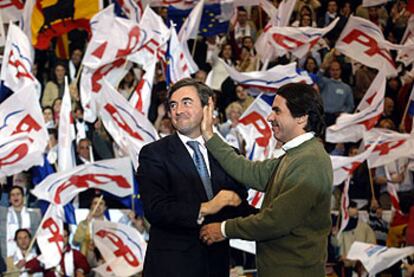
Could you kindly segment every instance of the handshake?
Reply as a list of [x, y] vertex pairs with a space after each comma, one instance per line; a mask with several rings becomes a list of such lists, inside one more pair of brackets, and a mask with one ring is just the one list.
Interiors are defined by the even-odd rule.
[[[240, 197], [236, 193], [232, 191], [226, 190], [221, 190], [214, 198], [207, 202], [201, 204], [200, 215], [203, 216], [214, 214], [220, 211], [223, 207], [228, 206], [232, 206], [236, 207], [236, 206], [240, 205], [241, 201]], [[200, 231], [200, 238], [205, 244], [211, 245], [212, 243], [221, 241], [225, 239], [221, 232], [221, 223], [212, 223], [202, 227]]]
[[235, 192], [228, 190], [221, 190], [214, 198], [207, 202], [202, 203], [201, 206], [200, 211], [200, 215], [203, 216], [215, 214], [220, 211], [220, 210], [226, 206], [232, 206], [236, 207], [236, 206], [240, 205], [241, 201], [240, 197]]

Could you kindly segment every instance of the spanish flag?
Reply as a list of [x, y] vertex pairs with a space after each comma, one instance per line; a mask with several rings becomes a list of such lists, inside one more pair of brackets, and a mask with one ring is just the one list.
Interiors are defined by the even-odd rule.
[[33, 10], [31, 21], [32, 44], [35, 48], [44, 50], [49, 48], [50, 42], [53, 37], [60, 36], [74, 29], [84, 29], [90, 32], [89, 21], [103, 6], [101, 0], [36, 0]]

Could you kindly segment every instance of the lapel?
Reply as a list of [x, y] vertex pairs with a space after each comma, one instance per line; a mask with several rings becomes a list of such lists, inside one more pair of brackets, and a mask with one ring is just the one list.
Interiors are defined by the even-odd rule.
[[180, 170], [184, 177], [188, 182], [192, 186], [193, 186], [202, 202], [206, 201], [208, 200], [200, 177], [196, 168], [193, 160], [188, 151], [176, 133], [172, 135], [171, 134], [171, 138], [169, 142], [169, 151], [171, 155], [169, 158], [173, 161], [174, 166]]

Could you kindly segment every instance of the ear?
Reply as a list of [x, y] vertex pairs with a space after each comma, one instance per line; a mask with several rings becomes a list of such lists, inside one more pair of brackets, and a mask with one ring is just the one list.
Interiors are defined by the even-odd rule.
[[296, 118], [297, 120], [297, 122], [298, 124], [306, 126], [308, 121], [308, 115], [304, 115]]

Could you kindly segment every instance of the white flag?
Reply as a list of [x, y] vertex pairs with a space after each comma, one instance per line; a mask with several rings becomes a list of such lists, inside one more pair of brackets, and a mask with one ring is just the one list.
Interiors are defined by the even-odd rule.
[[200, 0], [192, 10], [184, 22], [179, 32], [178, 37], [179, 41], [181, 42], [185, 42], [190, 39], [196, 39], [198, 34], [199, 29], [202, 16], [203, 12], [204, 2], [204, 0]]
[[1, 13], [0, 14], [0, 47], [3, 46], [5, 46], [6, 38], [4, 26]]
[[378, 143], [378, 141], [373, 143], [370, 147], [363, 152], [357, 155], [352, 157], [344, 156], [338, 156], [332, 155], [330, 156], [332, 164], [334, 176], [333, 185], [336, 186], [342, 184], [347, 178], [351, 177], [353, 173], [371, 154], [374, 149]]
[[68, 83], [67, 77], [65, 77], [65, 88], [60, 111], [58, 131], [58, 161], [59, 171], [64, 171], [69, 170], [76, 166], [74, 151], [72, 143], [76, 138], [73, 116], [72, 115], [71, 101]]
[[[267, 121], [267, 117], [271, 112], [271, 106], [267, 103], [259, 96], [258, 96], [242, 115], [239, 120], [239, 124], [237, 126], [238, 131], [239, 131], [246, 143], [246, 147], [247, 157], [251, 160], [263, 160], [270, 158], [276, 145], [276, 140], [273, 136], [270, 123]], [[261, 207], [264, 197], [264, 193], [251, 189], [250, 189], [248, 198], [249, 204], [257, 208]]]
[[149, 34], [139, 26], [139, 24], [134, 21], [114, 16], [113, 5], [106, 8], [97, 14], [91, 19], [92, 37], [89, 43], [82, 63], [87, 67], [96, 69], [102, 66], [113, 62], [118, 59], [125, 58], [134, 53], [140, 50], [145, 41], [149, 39]]
[[351, 247], [346, 258], [352, 260], [360, 260], [364, 267], [368, 272], [369, 276], [373, 276], [378, 273], [390, 267], [402, 259], [414, 253], [414, 247], [396, 248], [388, 248], [384, 246], [371, 244], [355, 241], [351, 246]]
[[59, 265], [62, 258], [64, 245], [64, 240], [63, 236], [64, 234], [63, 227], [65, 219], [64, 211], [63, 210], [63, 206], [58, 206], [51, 204], [44, 215], [37, 234], [37, 242], [39, 247], [42, 254], [42, 262], [45, 266], [45, 269], [49, 269], [58, 265]]
[[0, 14], [3, 18], [4, 22], [15, 21], [19, 21], [21, 17], [23, 10], [25, 4], [23, 0], [0, 0]]
[[122, 224], [105, 221], [97, 221], [99, 220], [93, 222], [92, 226], [94, 242], [102, 255], [108, 266], [109, 266], [116, 276], [130, 276], [142, 271], [146, 249], [147, 245], [142, 235], [135, 228]]
[[110, 159], [82, 165], [76, 167], [69, 171], [61, 172], [50, 175], [45, 179], [30, 192], [40, 199], [48, 201], [57, 205], [64, 205], [68, 203], [77, 195], [81, 192], [91, 188], [95, 188], [106, 191], [120, 197], [124, 197], [132, 194], [133, 190], [132, 168], [129, 159], [125, 158], [119, 159]]
[[138, 168], [138, 156], [140, 151], [143, 146], [158, 139], [158, 134], [151, 122], [142, 114], [129, 104], [127, 100], [123, 97], [104, 79], [103, 88], [100, 94], [99, 114], [106, 129], [123, 152], [129, 155], [130, 159], [134, 164], [134, 168]]
[[376, 25], [368, 20], [358, 17], [353, 16], [351, 15], [337, 42], [335, 47], [344, 54], [370, 67], [382, 70], [387, 73], [387, 76], [393, 76], [397, 75], [396, 65], [389, 51], [391, 49], [396, 49], [399, 47], [385, 40], [382, 31], [379, 26]]
[[[0, 146], [0, 176], [11, 175], [27, 169], [35, 165], [43, 165], [43, 153], [47, 145], [48, 135], [41, 110], [39, 101], [35, 93], [35, 88], [33, 86], [27, 86], [14, 93], [0, 104], [0, 137], [3, 143]], [[16, 137], [18, 134], [23, 136]]]
[[267, 32], [267, 37], [275, 48], [278, 56], [282, 56], [288, 54], [286, 53], [291, 53], [298, 58], [304, 57], [318, 42], [324, 35], [333, 29], [339, 20], [339, 18], [334, 19], [328, 26], [324, 28], [304, 27], [274, 27], [270, 28]]
[[349, 215], [348, 209], [349, 205], [349, 189], [350, 181], [351, 177], [349, 176], [346, 180], [344, 186], [341, 196], [341, 208], [340, 206], [341, 212], [341, 224], [338, 231], [336, 236], [339, 237], [340, 235], [346, 227], [349, 221], [350, 216]]
[[170, 32], [171, 30], [171, 35], [169, 44], [168, 61], [167, 68], [168, 72], [167, 73], [169, 77], [170, 82], [175, 83], [182, 79], [191, 77], [189, 62], [187, 61], [187, 57], [184, 52], [182, 45], [179, 41], [174, 27], [171, 27]]
[[40, 97], [40, 85], [32, 72], [34, 53], [33, 48], [27, 37], [21, 29], [13, 24], [9, 24], [7, 39], [3, 59], [0, 79], [4, 81], [4, 85], [14, 92], [20, 90], [26, 86], [32, 85], [37, 89], [34, 91], [29, 93], [36, 93], [38, 100]]
[[150, 65], [147, 69], [141, 80], [138, 84], [130, 98], [129, 103], [138, 111], [145, 115], [149, 114], [148, 113], [151, 102], [152, 88], [156, 70], [156, 66], [157, 60], [155, 56], [154, 56]]
[[109, 64], [104, 65], [97, 69], [91, 69], [85, 66], [82, 72], [80, 82], [80, 89], [81, 103], [84, 110], [84, 117], [85, 121], [93, 123], [96, 119], [97, 115], [97, 111], [96, 102], [99, 94], [102, 88], [102, 83], [104, 78], [109, 81], [111, 85], [116, 86], [123, 78], [129, 70], [132, 65], [131, 63], [124, 59], [118, 59], [113, 62]]
[[266, 71], [258, 71], [242, 73], [229, 66], [223, 61], [220, 59], [219, 61], [221, 62], [232, 79], [243, 86], [249, 88], [249, 90], [256, 89], [262, 90], [266, 90], [276, 92], [277, 89], [286, 84], [291, 83], [299, 83], [301, 82], [309, 84], [313, 83], [310, 77], [308, 76], [301, 75], [296, 72], [296, 63], [292, 63], [285, 65], [278, 65]]
[[386, 84], [386, 79], [381, 70], [371, 84], [357, 108], [357, 112], [353, 114], [342, 113], [337, 119], [335, 124], [328, 127], [326, 131], [326, 141], [333, 143], [344, 142], [356, 142], [363, 137], [363, 132], [372, 129], [376, 124], [382, 115], [384, 107], [384, 100]]
[[128, 59], [132, 62], [144, 65], [143, 66], [144, 70], [148, 70], [148, 67], [151, 62], [154, 55], [156, 54], [157, 60], [165, 61], [166, 51], [167, 53], [168, 42], [170, 35], [170, 30], [165, 24], [163, 20], [159, 15], [154, 12], [150, 6], [147, 6], [140, 22], [140, 27], [145, 30], [149, 33], [151, 38], [144, 43], [141, 50], [129, 56]]
[[364, 7], [368, 7], [377, 6], [388, 2], [388, 0], [363, 0], [362, 2], [362, 6]]
[[368, 159], [368, 166], [371, 168], [379, 167], [380, 166], [385, 165], [399, 158], [406, 157], [411, 157], [414, 153], [414, 137], [410, 134], [403, 134], [395, 132], [390, 130], [378, 128], [375, 128], [366, 133], [365, 131], [363, 140], [366, 148], [372, 144], [379, 138], [378, 144], [376, 145]]

